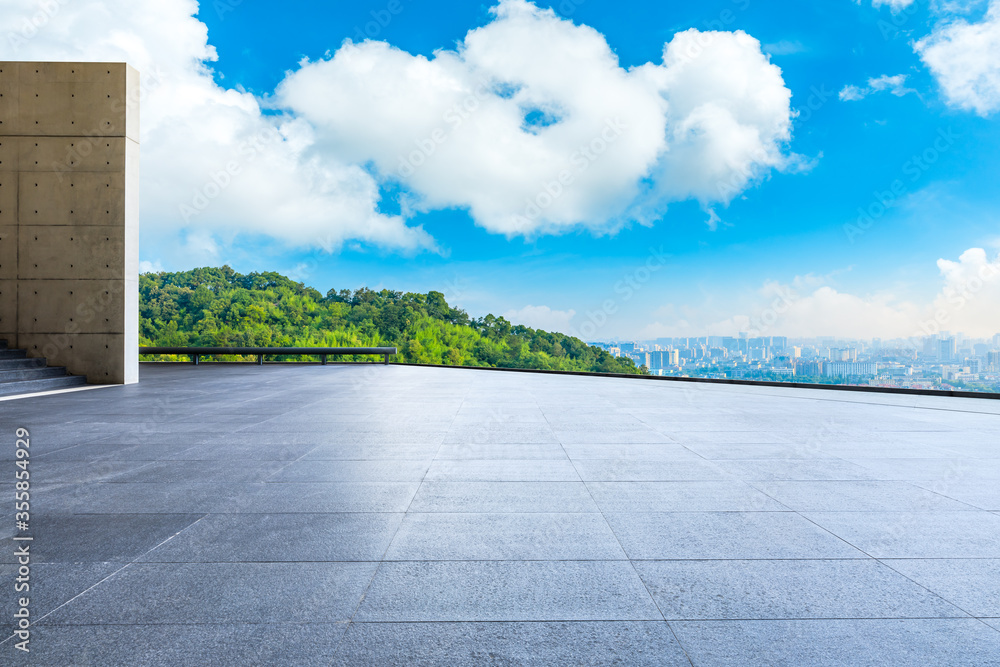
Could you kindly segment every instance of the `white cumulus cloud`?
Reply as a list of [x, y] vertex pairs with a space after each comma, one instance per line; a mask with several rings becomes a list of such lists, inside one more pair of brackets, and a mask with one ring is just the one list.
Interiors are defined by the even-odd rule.
[[664, 48], [663, 62], [625, 70], [603, 35], [588, 26], [574, 24], [523, 0], [502, 0], [493, 10], [495, 20], [467, 34], [455, 51], [440, 50], [430, 58], [415, 56], [383, 42], [346, 43], [329, 58], [301, 64], [277, 89], [277, 102], [312, 124], [323, 147], [352, 161], [373, 163], [385, 177], [399, 179], [415, 196], [409, 203], [415, 211], [457, 206], [468, 210], [478, 224], [493, 232], [511, 235], [559, 232], [579, 225], [603, 233], [631, 220], [652, 221], [669, 202], [694, 199], [707, 206], [727, 202], [771, 171], [796, 161], [782, 150], [791, 137], [790, 91], [756, 39], [744, 33], [681, 31]]
[[986, 14], [980, 22], [970, 22], [963, 19], [945, 22], [936, 26], [931, 34], [916, 42], [914, 48], [926, 66], [931, 70], [950, 105], [986, 116], [1000, 109], [1000, 0], [992, 0]]
[[944, 285], [932, 304], [934, 313], [928, 313], [928, 319], [939, 323], [942, 330], [962, 331], [971, 335], [987, 336], [1000, 333], [1000, 256], [990, 260], [986, 251], [981, 248], [972, 248], [963, 253], [958, 260], [939, 259], [937, 263]]

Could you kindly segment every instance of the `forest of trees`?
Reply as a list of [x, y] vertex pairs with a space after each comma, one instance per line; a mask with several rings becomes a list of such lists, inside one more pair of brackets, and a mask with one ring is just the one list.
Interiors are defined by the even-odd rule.
[[274, 272], [239, 274], [228, 266], [173, 273], [152, 273], [140, 275], [140, 346], [274, 347], [397, 346], [397, 362], [634, 374], [646, 372], [627, 358], [614, 358], [605, 351], [568, 335], [531, 329], [492, 315], [472, 320], [463, 310], [452, 308], [440, 292], [423, 294], [361, 288], [357, 290], [331, 290], [325, 294]]

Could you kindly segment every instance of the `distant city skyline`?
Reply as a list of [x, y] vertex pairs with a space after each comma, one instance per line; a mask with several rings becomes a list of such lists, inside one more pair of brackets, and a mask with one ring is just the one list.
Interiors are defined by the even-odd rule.
[[946, 332], [936, 336], [927, 336], [921, 339], [870, 340], [866, 341], [825, 337], [817, 339], [798, 339], [781, 336], [723, 336], [660, 338], [654, 341], [591, 342], [618, 357], [627, 357], [653, 374], [696, 377], [860, 384], [887, 387], [945, 390], [952, 389], [1000, 393], [1000, 333], [988, 339], [965, 338], [961, 333]]
[[436, 290], [473, 315], [493, 313], [525, 325], [597, 338], [721, 334], [750, 329], [794, 335], [913, 337], [934, 328], [987, 336], [1000, 329], [1000, 193], [993, 182], [1000, 171], [1000, 73], [1000, 0], [964, 3], [850, 0], [795, 5], [727, 0], [699, 3], [586, 0], [415, 3], [410, 0], [306, 1], [284, 8], [235, 0], [83, 0], [40, 4], [0, 0], [9, 34], [0, 41], [2, 59], [127, 61], [142, 72], [141, 261], [145, 271], [228, 265], [240, 271], [279, 271], [320, 289], [369, 287], [424, 292]]

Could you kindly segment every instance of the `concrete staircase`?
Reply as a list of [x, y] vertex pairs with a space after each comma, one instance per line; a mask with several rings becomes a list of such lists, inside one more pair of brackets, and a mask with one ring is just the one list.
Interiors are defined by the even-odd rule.
[[0, 339], [0, 396], [4, 396], [33, 393], [86, 385], [86, 377], [68, 375], [64, 367], [47, 367], [45, 358], [27, 358], [26, 351], [8, 348], [7, 341]]

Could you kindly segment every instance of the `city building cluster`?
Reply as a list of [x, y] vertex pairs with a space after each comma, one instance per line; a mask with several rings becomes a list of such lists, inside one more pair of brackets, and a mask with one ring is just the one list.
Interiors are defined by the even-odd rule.
[[1000, 392], [1000, 333], [987, 340], [970, 338], [960, 333], [943, 333], [916, 339], [863, 340], [828, 337], [794, 339], [784, 336], [751, 337], [747, 335], [661, 338], [650, 341], [627, 341], [591, 342], [617, 357], [628, 357], [654, 375], [769, 380], [927, 389]]

